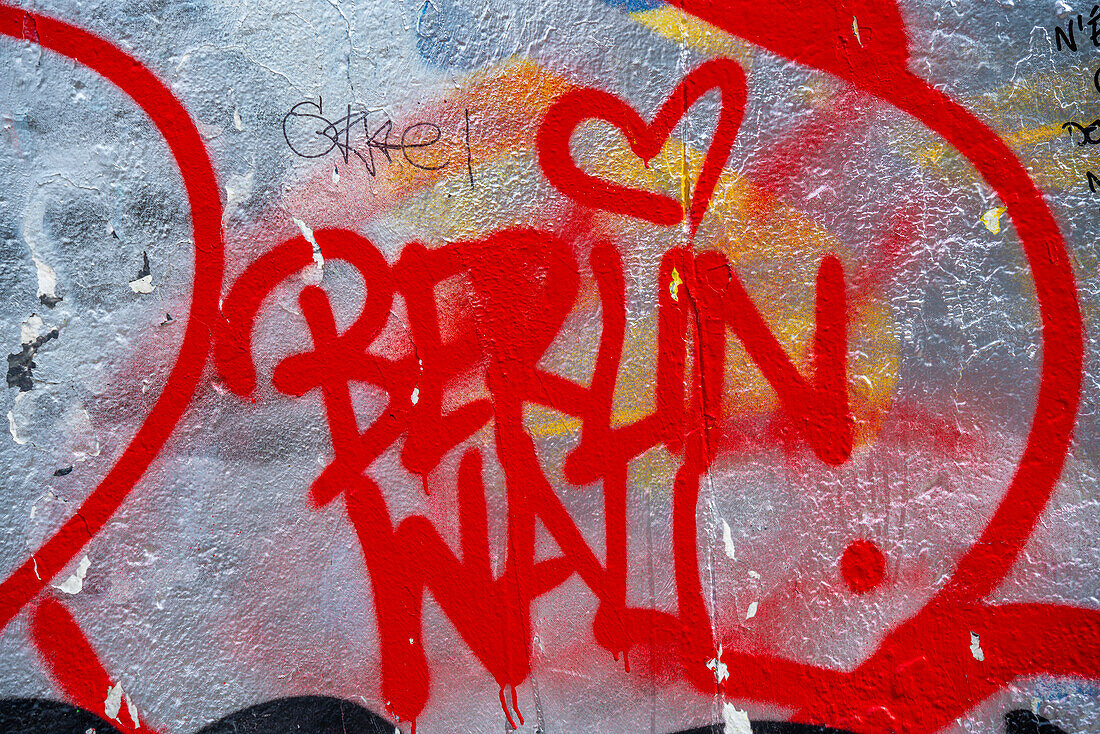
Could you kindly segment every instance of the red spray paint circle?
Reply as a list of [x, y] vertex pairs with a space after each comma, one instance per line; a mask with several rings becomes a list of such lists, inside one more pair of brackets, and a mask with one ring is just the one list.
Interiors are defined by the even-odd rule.
[[885, 574], [885, 558], [881, 550], [871, 541], [864, 539], [859, 539], [849, 544], [842, 555], [840, 563], [842, 575], [849, 589], [856, 594], [865, 594], [877, 587], [883, 579]]

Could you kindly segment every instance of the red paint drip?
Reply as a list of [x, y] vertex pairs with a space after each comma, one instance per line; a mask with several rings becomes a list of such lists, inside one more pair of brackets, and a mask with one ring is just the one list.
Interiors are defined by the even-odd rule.
[[517, 728], [505, 699], [505, 694], [504, 689], [502, 686], [499, 690], [499, 695], [501, 707], [506, 716], [507, 721], [510, 729], [514, 730]]
[[524, 725], [524, 718], [518, 706], [517, 688], [513, 685], [511, 688], [511, 696], [512, 706], [519, 720], [520, 725]]

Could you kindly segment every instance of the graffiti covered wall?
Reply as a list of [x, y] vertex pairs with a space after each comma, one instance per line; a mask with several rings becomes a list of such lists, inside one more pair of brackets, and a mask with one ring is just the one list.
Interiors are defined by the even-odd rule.
[[489, 0], [121, 0], [0, 5], [0, 182], [0, 335], [9, 349], [0, 528], [0, 732], [629, 732], [1081, 733], [1100, 731], [1100, 383], [1094, 359], [1100, 201], [1100, 9], [1066, 3], [719, 0]]

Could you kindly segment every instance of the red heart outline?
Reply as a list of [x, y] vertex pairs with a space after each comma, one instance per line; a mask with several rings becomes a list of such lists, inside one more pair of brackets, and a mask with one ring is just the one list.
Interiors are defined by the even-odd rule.
[[657, 155], [684, 114], [709, 90], [721, 90], [721, 110], [711, 144], [691, 197], [690, 222], [692, 235], [696, 231], [706, 211], [741, 124], [747, 97], [747, 84], [744, 72], [738, 63], [729, 59], [713, 59], [702, 64], [684, 77], [659, 110], [652, 123], [646, 123], [635, 109], [609, 93], [591, 88], [576, 89], [565, 94], [548, 109], [537, 135], [539, 163], [546, 177], [557, 189], [586, 206], [629, 216], [666, 226], [681, 222], [684, 210], [680, 202], [666, 195], [623, 186], [585, 173], [574, 161], [570, 147], [572, 134], [580, 123], [589, 119], [603, 120], [623, 130], [632, 151], [647, 164]]
[[107, 41], [71, 25], [17, 8], [0, 5], [0, 34], [36, 43], [99, 73], [128, 95], [151, 119], [167, 143], [182, 176], [192, 214], [192, 226], [195, 244], [195, 270], [189, 318], [180, 350], [162, 393], [123, 453], [73, 516], [0, 585], [0, 630], [57, 575], [108, 522], [159, 453], [193, 397], [204, 370], [211, 344], [213, 329], [218, 320], [224, 256], [221, 226], [222, 209], [215, 175], [206, 150], [190, 116], [168, 88], [140, 62]]

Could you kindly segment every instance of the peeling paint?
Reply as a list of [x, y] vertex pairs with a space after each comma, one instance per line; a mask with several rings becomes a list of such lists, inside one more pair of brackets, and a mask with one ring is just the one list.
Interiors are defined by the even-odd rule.
[[1002, 228], [1001, 219], [1007, 210], [1005, 207], [996, 207], [990, 209], [983, 214], [979, 220], [985, 227], [988, 231], [994, 234], [999, 234]]
[[725, 701], [722, 706], [722, 719], [724, 727], [724, 734], [753, 734], [753, 730], [747, 712], [739, 709], [731, 703]]
[[324, 274], [324, 259], [320, 247], [315, 239], [313, 231], [302, 219], [292, 216], [293, 221], [301, 233], [303, 238], [311, 244], [313, 265], [305, 270], [302, 277], [305, 282], [313, 284], [318, 284], [323, 280]]
[[736, 555], [734, 543], [732, 538], [731, 529], [728, 523], [725, 519], [722, 519], [722, 529], [724, 549], [727, 557], [732, 560], [736, 560]]
[[974, 632], [970, 632], [970, 651], [973, 658], [982, 663], [985, 659], [985, 654], [980, 643], [980, 636]]
[[63, 582], [52, 587], [67, 594], [74, 595], [82, 591], [87, 572], [91, 564], [90, 558], [86, 555], [78, 562], [76, 570]]

